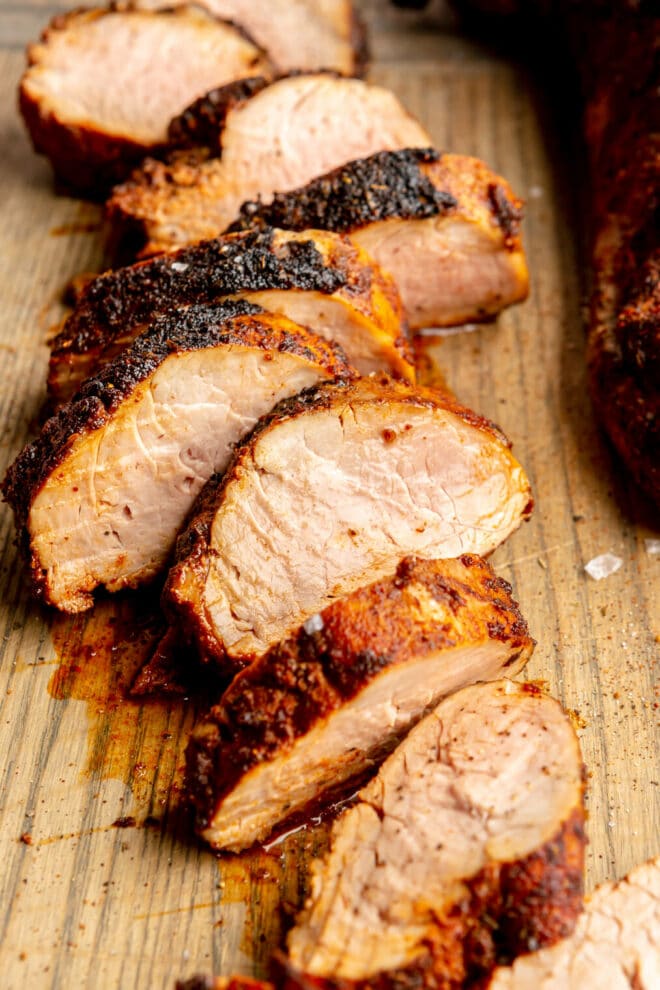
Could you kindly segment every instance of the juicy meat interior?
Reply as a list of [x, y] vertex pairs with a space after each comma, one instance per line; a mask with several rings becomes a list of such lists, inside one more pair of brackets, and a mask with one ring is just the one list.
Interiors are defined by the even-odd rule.
[[29, 66], [21, 82], [19, 102], [36, 148], [50, 156], [57, 172], [74, 183], [97, 163], [102, 169], [119, 172], [119, 165], [125, 157], [123, 177], [127, 176], [130, 164], [150, 149], [166, 144], [169, 121], [196, 98], [213, 88], [236, 79], [270, 71], [270, 64], [263, 51], [237, 27], [211, 16], [200, 7], [188, 5], [172, 10], [147, 11], [102, 8], [72, 11], [54, 18], [39, 42], [28, 48]]
[[171, 312], [160, 319], [96, 377], [88, 381], [76, 398], [47, 423], [38, 439], [20, 454], [4, 482], [4, 493], [15, 509], [30, 559], [35, 589], [47, 602], [67, 611], [79, 611], [92, 605], [91, 592], [100, 584], [113, 591], [149, 580], [164, 566], [178, 531], [199, 490], [213, 472], [224, 470], [235, 444], [274, 403], [323, 378], [349, 372], [341, 352], [293, 323], [241, 302]]
[[[350, 0], [270, 0], [266, 3], [249, 0], [202, 0], [203, 5], [216, 15], [243, 25], [268, 54], [280, 72], [295, 69], [332, 69], [348, 75], [359, 74], [363, 69], [366, 55], [363, 34]], [[163, 0], [137, 0], [137, 6], [143, 9], [158, 9], [163, 6]], [[168, 0], [168, 6], [178, 5], [186, 0]]]
[[[381, 87], [358, 80], [321, 72], [288, 76], [275, 81], [245, 98], [245, 89], [230, 88], [193, 108], [186, 118], [188, 127], [198, 114], [205, 120], [219, 103], [225, 110], [220, 114], [219, 137], [221, 158], [181, 154], [170, 163], [146, 162], [126, 184], [116, 189], [107, 207], [112, 221], [137, 239], [139, 231], [145, 242], [143, 253], [165, 250], [223, 232], [234, 219], [242, 202], [260, 195], [267, 202], [275, 191], [292, 189], [351, 159], [362, 157], [378, 150], [429, 146], [429, 134], [407, 113], [393, 93]], [[232, 94], [241, 92], [242, 98], [234, 99]]]
[[276, 825], [309, 807], [316, 809], [376, 766], [408, 729], [443, 696], [469, 683], [518, 673], [534, 648], [525, 623], [510, 595], [510, 589], [481, 558], [466, 556], [452, 560], [403, 560], [394, 574], [337, 601], [312, 618], [295, 635], [261, 657], [238, 676], [192, 734], [187, 753], [187, 787], [195, 805], [198, 831], [216, 848], [240, 850], [266, 838]]
[[311, 895], [287, 942], [292, 970], [319, 980], [335, 986], [376, 981], [382, 988], [417, 979], [438, 988], [457, 988], [494, 965], [497, 952], [514, 955], [534, 944], [548, 944], [571, 932], [581, 905], [584, 834], [582, 763], [575, 731], [557, 703], [529, 685], [500, 681], [466, 688], [441, 702], [403, 741], [360, 795], [358, 803], [339, 818], [332, 831], [329, 856], [313, 865]]
[[223, 483], [211, 483], [179, 544], [179, 559], [169, 576], [164, 595], [189, 632], [194, 631], [203, 653], [244, 662], [283, 638], [331, 601], [391, 572], [402, 556], [449, 557], [468, 552], [488, 554], [517, 527], [531, 509], [530, 484], [502, 435], [493, 426], [441, 394], [375, 376], [316, 390], [277, 408], [239, 449]]

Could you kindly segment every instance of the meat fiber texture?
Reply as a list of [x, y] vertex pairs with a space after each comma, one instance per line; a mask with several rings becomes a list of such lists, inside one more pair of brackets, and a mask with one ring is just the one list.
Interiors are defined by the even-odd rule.
[[498, 968], [487, 985], [488, 990], [620, 990], [656, 990], [660, 985], [660, 859], [656, 858], [638, 867], [621, 882], [601, 885], [589, 900], [572, 936], [555, 945], [520, 958], [510, 967]]
[[481, 558], [466, 556], [453, 560], [403, 560], [393, 575], [359, 590], [312, 616], [298, 633], [261, 657], [235, 678], [212, 711], [195, 727], [187, 751], [187, 788], [196, 810], [196, 829], [215, 848], [238, 851], [266, 838], [276, 826], [309, 809], [317, 810], [374, 769], [416, 721], [446, 695], [470, 683], [518, 673], [530, 656], [534, 645], [525, 622], [510, 595], [511, 590]]
[[273, 315], [241, 300], [214, 306], [193, 306], [161, 317], [96, 377], [88, 380], [75, 399], [46, 423], [40, 436], [21, 452], [2, 483], [5, 497], [13, 506], [35, 594], [47, 603], [72, 613], [90, 608], [94, 589], [101, 585], [112, 591], [136, 586], [154, 577], [165, 565], [178, 532], [198, 492], [214, 471], [223, 471], [237, 442], [276, 401], [320, 380], [352, 373], [340, 350], [283, 317]]
[[507, 305], [524, 300], [528, 291], [528, 274], [519, 230], [523, 207], [507, 183], [476, 158], [440, 153], [432, 149], [407, 149], [400, 151], [379, 152], [367, 158], [350, 162], [294, 191], [276, 194], [270, 203], [246, 202], [230, 229], [246, 229], [264, 224], [292, 230], [315, 228], [347, 233], [394, 277], [412, 329], [443, 327], [491, 318]]
[[392, 573], [401, 557], [412, 553], [427, 558], [452, 557], [467, 553], [487, 554], [503, 541], [531, 511], [532, 503], [528, 480], [498, 429], [442, 393], [389, 380], [386, 376], [371, 376], [352, 383], [343, 382], [310, 390], [275, 409], [239, 447], [225, 476], [209, 481], [177, 546], [177, 564], [170, 570], [163, 601], [171, 616], [195, 640], [202, 656], [234, 670], [259, 656], [337, 598]]
[[185, 5], [174, 10], [144, 11], [111, 8], [79, 9], [53, 18], [39, 42], [28, 47], [28, 67], [20, 83], [20, 107], [36, 151], [48, 155], [58, 178], [81, 193], [97, 195], [125, 177], [146, 154], [161, 150], [167, 143], [168, 124], [186, 105], [212, 88], [238, 78], [272, 71], [267, 55], [239, 27], [220, 21], [199, 7]]
[[571, 934], [582, 905], [584, 834], [583, 767], [575, 731], [558, 703], [532, 686], [504, 680], [467, 687], [443, 701], [411, 731], [359, 796], [358, 802], [341, 816], [333, 826], [328, 857], [313, 864], [310, 898], [288, 937], [288, 987], [381, 987], [425, 986], [440, 990], [455, 990], [490, 971], [499, 957], [513, 957]]
[[[241, 24], [269, 55], [276, 68], [282, 72], [296, 69], [303, 70], [332, 69], [346, 75], [362, 75], [368, 56], [365, 29], [349, 0], [270, 0], [266, 3], [253, 0], [201, 0], [202, 5], [217, 16]], [[142, 9], [160, 9], [164, 0], [135, 0], [134, 5]], [[183, 0], [168, 0], [168, 6], [178, 6]]]
[[83, 381], [130, 343], [156, 316], [174, 307], [217, 301], [227, 297], [247, 299], [272, 312], [278, 312], [341, 344], [354, 367], [363, 374], [382, 369], [413, 382], [416, 376], [399, 294], [390, 276], [384, 275], [368, 255], [345, 236], [319, 231], [293, 233], [269, 229], [225, 236], [99, 276], [85, 286], [61, 331], [52, 343], [48, 382], [50, 401], [56, 406], [69, 399]]
[[267, 202], [276, 191], [290, 190], [347, 161], [383, 150], [430, 146], [429, 135], [390, 91], [357, 79], [339, 77], [329, 72], [294, 74], [270, 82], [257, 78], [222, 87], [194, 104], [170, 125], [170, 138], [181, 150], [166, 161], [147, 160], [124, 185], [116, 188], [106, 207], [113, 230], [113, 247], [118, 254], [154, 254], [220, 234], [234, 220], [243, 201], [260, 196]]

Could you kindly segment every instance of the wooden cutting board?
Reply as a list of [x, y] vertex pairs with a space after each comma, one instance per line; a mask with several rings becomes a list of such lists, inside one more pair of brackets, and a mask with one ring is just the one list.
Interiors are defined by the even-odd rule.
[[[421, 16], [391, 11], [383, 0], [366, 0], [362, 5], [373, 30], [373, 79], [393, 88], [429, 128], [439, 148], [476, 155], [504, 174], [527, 201], [525, 237], [532, 277], [531, 299], [489, 326], [427, 342], [425, 349], [462, 400], [502, 425], [530, 476], [538, 502], [535, 516], [492, 558], [499, 573], [511, 581], [539, 646], [527, 670], [575, 713], [589, 777], [588, 886], [622, 874], [659, 850], [657, 713], [654, 673], [660, 635], [658, 517], [626, 483], [594, 424], [585, 386], [580, 248], [584, 220], [575, 149], [566, 120], [572, 119], [571, 93], [562, 95], [556, 73], [545, 86], [525, 69], [460, 36], [446, 13], [432, 24]], [[326, 845], [325, 823], [290, 836], [269, 850], [219, 859], [193, 842], [179, 793], [181, 754], [195, 714], [192, 701], [134, 703], [122, 695], [157, 629], [155, 603], [129, 596], [104, 601], [84, 617], [59, 617], [30, 602], [16, 550], [11, 512], [0, 509], [0, 985], [7, 990], [71, 987], [164, 989], [195, 972], [262, 974], [305, 890], [309, 859]], [[56, 4], [0, 2], [0, 201], [2, 205], [0, 272], [0, 470], [8, 464], [29, 436], [43, 401], [48, 337], [61, 314], [61, 289], [73, 275], [102, 265], [102, 235], [99, 208], [54, 194], [48, 165], [32, 153], [15, 108], [15, 89], [23, 64], [23, 44], [37, 33]], [[599, 583], [586, 576], [584, 563], [606, 551], [621, 557], [621, 570]]]

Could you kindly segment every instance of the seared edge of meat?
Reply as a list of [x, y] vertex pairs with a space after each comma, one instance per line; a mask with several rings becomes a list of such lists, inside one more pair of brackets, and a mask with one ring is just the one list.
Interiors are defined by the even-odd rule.
[[[393, 577], [374, 583], [327, 607], [293, 637], [275, 647], [237, 676], [218, 702], [194, 730], [187, 751], [187, 789], [196, 810], [196, 827], [213, 846], [240, 849], [266, 837], [273, 827], [307, 806], [283, 783], [281, 814], [272, 811], [254, 824], [246, 808], [235, 840], [219, 839], [214, 819], [227, 795], [258, 765], [286, 761], [295, 744], [316, 729], [332, 731], [332, 716], [390, 668], [426, 657], [447, 674], [441, 688], [421, 685], [416, 707], [401, 698], [403, 685], [393, 684], [391, 706], [402, 708], [395, 721], [384, 720], [364, 740], [361, 724], [342, 738], [342, 761], [330, 760], [321, 738], [315, 737], [316, 763], [309, 761], [313, 805], [327, 803], [329, 785], [333, 797], [359, 774], [363, 775], [390, 751], [403, 733], [446, 693], [483, 676], [501, 676], [504, 669], [517, 674], [532, 653], [533, 641], [508, 585], [480, 557], [465, 555], [459, 559], [438, 561], [404, 558]], [[468, 668], [461, 682], [459, 670], [453, 671], [451, 650], [477, 648], [489, 640], [504, 644], [495, 675], [482, 664], [478, 671]], [[271, 788], [262, 782], [262, 788], [277, 792], [277, 769]]]
[[[512, 445], [496, 425], [463, 406], [451, 395], [418, 386], [414, 388], [382, 374], [358, 380], [356, 391], [351, 381], [345, 378], [323, 386], [315, 386], [277, 404], [269, 414], [263, 417], [237, 447], [233, 458], [222, 477], [214, 476], [207, 482], [191, 512], [188, 524], [177, 541], [174, 566], [170, 570], [163, 594], [163, 605], [172, 622], [194, 637], [202, 660], [218, 663], [222, 667], [228, 663], [230, 671], [246, 664], [247, 658], [232, 657], [229, 661], [223, 645], [219, 643], [204, 609], [198, 606], [209, 569], [209, 555], [211, 551], [211, 531], [218, 506], [222, 501], [224, 493], [235, 482], [239, 483], [244, 473], [249, 470], [255, 447], [263, 436], [283, 422], [311, 412], [334, 409], [336, 403], [345, 401], [348, 408], [355, 402], [380, 403], [386, 411], [390, 402], [395, 401], [416, 408], [440, 409], [458, 417], [466, 424], [484, 433], [508, 450]], [[526, 477], [522, 474], [525, 503], [518, 517], [518, 523], [530, 516], [534, 503]], [[512, 466], [522, 471], [511, 456]]]
[[[213, 239], [98, 276], [85, 286], [72, 312], [52, 344], [48, 380], [49, 394], [56, 403], [68, 398], [70, 373], [77, 377], [76, 361], [90, 374], [126, 346], [149, 321], [173, 307], [214, 301], [223, 296], [249, 291], [293, 289], [333, 294], [352, 300], [381, 328], [392, 332], [396, 323], [400, 330], [404, 315], [391, 277], [384, 275], [365, 253], [346, 238], [325, 233], [293, 236], [266, 229]], [[402, 373], [406, 365], [412, 368], [413, 360], [406, 336], [401, 332], [392, 337], [392, 347], [400, 357]]]
[[[174, 352], [197, 350], [219, 344], [232, 344], [265, 347], [270, 350], [294, 353], [328, 368], [329, 375], [352, 376], [352, 371], [340, 349], [290, 322], [272, 317], [259, 307], [238, 299], [213, 306], [191, 306], [184, 310], [173, 310], [158, 317], [150, 328], [95, 376], [86, 382], [76, 396], [45, 424], [39, 436], [25, 447], [10, 467], [2, 484], [3, 497], [13, 508], [23, 550], [30, 560], [29, 512], [33, 501], [51, 474], [66, 457], [70, 447], [80, 436], [97, 430], [110, 420], [114, 411], [128, 398], [139, 383], [148, 378], [164, 359]], [[48, 593], [38, 560], [31, 559], [31, 568], [35, 594], [40, 598]], [[239, 320], [234, 328], [229, 321]]]
[[265, 204], [258, 200], [244, 203], [236, 220], [228, 230], [242, 230], [264, 225], [297, 230], [309, 228], [326, 229], [347, 233], [362, 225], [392, 217], [405, 218], [425, 218], [454, 210], [459, 204], [452, 192], [436, 188], [420, 167], [421, 163], [439, 162], [443, 156], [436, 150], [429, 148], [378, 152], [367, 158], [351, 161], [297, 189], [284, 193], [276, 193], [270, 203]]
[[[292, 987], [395, 988], [426, 986], [442, 990], [456, 990], [489, 973], [497, 962], [554, 942], [572, 933], [582, 906], [585, 837], [584, 772], [575, 731], [558, 704], [533, 685], [500, 681], [465, 688], [445, 700], [413, 729], [360, 794], [359, 801], [334, 823], [329, 854], [313, 864], [311, 894], [288, 939], [289, 955], [280, 984]], [[510, 779], [501, 779], [495, 768], [504, 760], [516, 764]], [[434, 836], [434, 810], [445, 829]]]
[[488, 990], [583, 990], [587, 987], [606, 989], [654, 990], [660, 983], [660, 858], [656, 858], [633, 869], [628, 876], [618, 882], [602, 884], [587, 902], [573, 934], [558, 944], [521, 957], [510, 966], [496, 969], [487, 985]]
[[528, 296], [528, 275], [520, 234], [522, 202], [515, 197], [508, 183], [476, 158], [440, 153], [431, 148], [381, 152], [348, 163], [291, 192], [277, 193], [268, 205], [257, 200], [244, 203], [238, 218], [228, 229], [248, 229], [265, 223], [296, 230], [311, 227], [346, 232], [394, 276], [412, 328], [446, 326], [487, 318]]
[[230, 111], [246, 102], [268, 86], [276, 79], [285, 78], [293, 73], [279, 74], [273, 79], [260, 75], [237, 80], [215, 88], [196, 100], [188, 107], [172, 119], [168, 129], [169, 146], [174, 148], [191, 149], [198, 147], [208, 148], [215, 155], [221, 155], [221, 138], [227, 116]]
[[[48, 157], [58, 178], [77, 191], [95, 197], [101, 196], [116, 183], [126, 179], [132, 169], [139, 164], [146, 154], [158, 155], [164, 153], [170, 145], [164, 134], [162, 142], [148, 145], [125, 136], [101, 129], [94, 124], [73, 123], [58, 117], [57, 109], [34, 97], [30, 92], [29, 75], [31, 67], [39, 64], [42, 48], [59, 32], [66, 31], [79, 20], [90, 21], [114, 12], [115, 7], [105, 8], [78, 8], [55, 15], [42, 33], [39, 43], [27, 47], [28, 67], [19, 85], [19, 107], [36, 152]], [[198, 15], [204, 13], [210, 22], [229, 24], [243, 35], [259, 55], [260, 67], [268, 67], [268, 57], [241, 26], [215, 18], [208, 10], [197, 7]], [[185, 17], [190, 5], [166, 10], [173, 17]], [[119, 13], [130, 17], [131, 7], [120, 7]], [[166, 4], [156, 14], [160, 17], [165, 12]], [[135, 11], [143, 17], [145, 12]]]

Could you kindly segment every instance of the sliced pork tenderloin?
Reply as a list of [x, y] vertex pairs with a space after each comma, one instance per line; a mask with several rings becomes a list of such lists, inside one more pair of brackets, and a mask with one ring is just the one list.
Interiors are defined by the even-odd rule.
[[325, 232], [292, 233], [266, 230], [230, 235], [101, 275], [86, 285], [51, 348], [48, 383], [51, 402], [56, 405], [68, 400], [84, 380], [128, 345], [155, 316], [175, 307], [215, 301], [227, 296], [243, 298], [284, 315], [341, 344], [354, 367], [363, 374], [381, 369], [414, 382], [415, 372], [398, 293], [391, 277], [383, 275], [376, 264], [347, 238]]
[[528, 481], [499, 430], [444, 394], [391, 381], [385, 376], [371, 376], [352, 383], [342, 382], [311, 390], [275, 409], [239, 447], [225, 477], [210, 480], [177, 547], [177, 562], [168, 576], [163, 599], [175, 622], [195, 638], [202, 657], [237, 668], [259, 656], [337, 598], [392, 573], [401, 557], [410, 554], [434, 558], [489, 553], [529, 515], [532, 503]]
[[[253, 0], [198, 0], [215, 16], [241, 24], [268, 54], [279, 71], [329, 69], [348, 75], [360, 75], [365, 71], [368, 54], [365, 29], [350, 0], [268, 0], [267, 4]], [[163, 0], [133, 0], [133, 5], [143, 9], [157, 9], [163, 5]], [[168, 0], [168, 6], [176, 6], [186, 0]]]
[[138, 250], [145, 256], [218, 235], [234, 220], [242, 203], [259, 195], [268, 202], [274, 192], [290, 190], [347, 161], [382, 150], [430, 146], [431, 140], [425, 129], [407, 113], [391, 91], [359, 80], [321, 72], [286, 76], [269, 83], [255, 79], [225, 86], [199, 101], [170, 125], [170, 137], [185, 149], [166, 162], [147, 160], [124, 185], [117, 187], [108, 203], [108, 215], [114, 230], [115, 249], [121, 253]]
[[255, 201], [245, 203], [231, 229], [244, 229], [263, 224], [296, 230], [312, 227], [348, 233], [393, 275], [398, 286], [411, 328], [442, 327], [490, 318], [506, 306], [524, 299], [528, 291], [528, 274], [519, 231], [522, 205], [505, 181], [477, 159], [425, 149], [378, 152], [368, 158], [352, 161], [296, 190], [276, 194], [268, 205]]
[[660, 857], [638, 866], [621, 882], [604, 884], [596, 890], [578, 921], [573, 935], [554, 946], [521, 957], [510, 967], [497, 968], [487, 986], [488, 990], [612, 990], [656, 990], [660, 985]]
[[195, 306], [166, 314], [94, 378], [87, 381], [74, 400], [47, 422], [40, 436], [19, 455], [6, 476], [2, 490], [14, 509], [36, 596], [66, 612], [84, 611], [93, 604], [92, 593], [99, 585], [113, 591], [147, 582], [164, 567], [178, 532], [196, 496], [210, 475], [225, 468], [236, 442], [282, 397], [291, 395], [314, 382], [351, 372], [340, 350], [283, 317], [273, 315], [241, 300], [213, 306]]
[[167, 129], [171, 118], [211, 88], [241, 77], [270, 72], [271, 65], [264, 51], [237, 26], [219, 20], [197, 6], [185, 5], [173, 10], [143, 11], [121, 8], [79, 9], [54, 17], [39, 43], [28, 47], [28, 67], [20, 83], [20, 107], [36, 151], [48, 156], [59, 179], [83, 193], [101, 193], [128, 175], [131, 169], [147, 154], [163, 148], [167, 142]]
[[327, 857], [312, 866], [311, 896], [288, 939], [288, 979], [280, 984], [289, 987], [431, 987], [435, 990], [455, 990], [492, 969], [499, 957], [511, 958], [570, 934], [581, 908], [584, 847], [583, 769], [576, 734], [558, 703], [530, 685], [500, 681], [468, 687], [441, 702], [404, 740], [360, 794], [358, 803], [336, 820]]
[[196, 810], [196, 829], [214, 848], [238, 851], [266, 838], [276, 826], [307, 809], [325, 805], [374, 768], [412, 726], [444, 696], [472, 682], [516, 674], [530, 657], [534, 643], [506, 585], [481, 558], [467, 555], [454, 560], [403, 559], [395, 574], [337, 601], [309, 620], [296, 635], [278, 645], [238, 675], [209, 714], [195, 727], [187, 751], [187, 788]]

